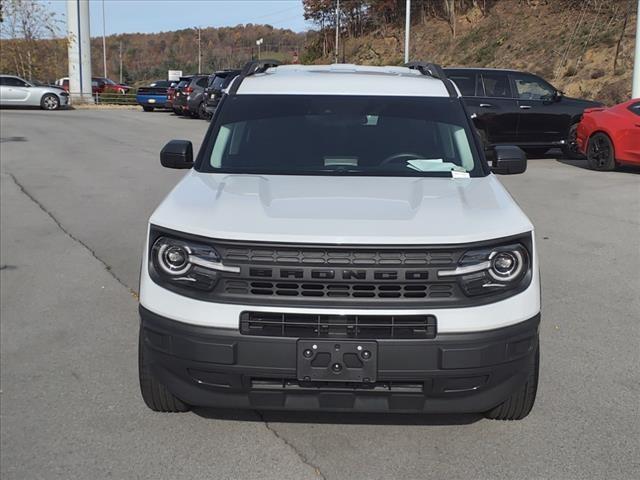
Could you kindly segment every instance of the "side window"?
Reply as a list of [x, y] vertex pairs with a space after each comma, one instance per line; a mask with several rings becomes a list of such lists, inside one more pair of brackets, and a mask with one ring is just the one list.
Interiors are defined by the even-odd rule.
[[512, 95], [508, 77], [506, 73], [494, 72], [484, 72], [482, 75], [483, 84], [486, 97], [503, 98], [512, 98]]
[[7, 81], [7, 77], [0, 77], [0, 86], [6, 86], [8, 85]]
[[513, 76], [518, 96], [519, 99], [528, 100], [544, 100], [551, 99], [555, 92], [553, 88], [545, 82], [536, 77], [527, 75], [515, 75]]
[[19, 79], [14, 77], [2, 77], [1, 81], [2, 81], [1, 85], [6, 86], [22, 87], [26, 86], [26, 83], [25, 83]]
[[448, 78], [452, 80], [456, 85], [464, 97], [469, 97], [479, 95], [476, 92], [476, 74], [472, 72], [456, 72], [448, 75]]
[[635, 102], [637, 103], [631, 104], [627, 109], [636, 115], [640, 116], [640, 102]]
[[208, 87], [207, 86], [208, 78], [206, 77], [199, 79], [196, 83], [199, 87], [204, 88]]

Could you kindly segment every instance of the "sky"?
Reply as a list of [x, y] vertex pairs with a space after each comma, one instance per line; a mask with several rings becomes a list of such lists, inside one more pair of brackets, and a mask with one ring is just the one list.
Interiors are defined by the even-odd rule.
[[[277, 28], [287, 28], [299, 32], [311, 28], [304, 20], [302, 1], [298, 0], [104, 0], [106, 27], [106, 34], [133, 33], [151, 33], [197, 27], [207, 27], [232, 26], [249, 23], [269, 24]], [[90, 0], [91, 37], [102, 36], [102, 0]], [[57, 14], [66, 15], [67, 0], [40, 0]]]

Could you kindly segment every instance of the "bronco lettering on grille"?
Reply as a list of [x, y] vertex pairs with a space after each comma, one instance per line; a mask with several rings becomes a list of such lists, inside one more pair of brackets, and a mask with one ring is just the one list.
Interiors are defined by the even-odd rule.
[[[394, 270], [379, 270], [375, 271], [363, 270], [343, 270], [339, 274], [341, 280], [398, 280], [401, 276], [399, 272]], [[304, 279], [304, 269], [297, 269], [293, 268], [285, 269], [257, 268], [250, 268], [249, 273], [250, 277], [269, 278], [294, 279]], [[318, 280], [331, 280], [337, 277], [335, 270], [312, 269], [309, 273], [310, 278]], [[427, 270], [409, 270], [404, 272], [404, 280], [427, 280], [429, 276]]]

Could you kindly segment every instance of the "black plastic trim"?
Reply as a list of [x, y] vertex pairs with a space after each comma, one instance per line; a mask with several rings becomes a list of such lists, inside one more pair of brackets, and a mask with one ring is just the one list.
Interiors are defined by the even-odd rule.
[[369, 385], [297, 381], [298, 338], [290, 338], [242, 336], [237, 329], [226, 329], [191, 325], [167, 319], [140, 306], [142, 347], [156, 378], [176, 396], [190, 405], [241, 408], [314, 410], [460, 412], [474, 412], [485, 411], [501, 403], [526, 381], [529, 371], [530, 359], [538, 347], [539, 314], [525, 321], [503, 328], [479, 332], [438, 334], [435, 339], [377, 340], [377, 375], [375, 383]]

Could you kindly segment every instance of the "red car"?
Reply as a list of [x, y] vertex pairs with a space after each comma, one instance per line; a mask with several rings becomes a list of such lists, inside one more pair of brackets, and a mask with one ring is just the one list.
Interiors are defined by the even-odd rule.
[[577, 142], [579, 150], [587, 157], [589, 167], [595, 170], [613, 170], [619, 164], [640, 165], [640, 97], [608, 108], [586, 108], [577, 129]]
[[129, 86], [123, 84], [119, 84], [110, 79], [102, 77], [92, 77], [92, 93], [94, 94], [114, 93], [119, 94], [124, 94], [131, 90]]

